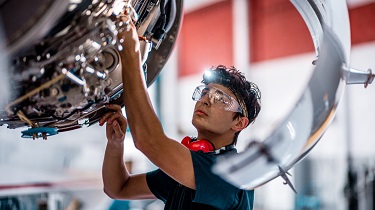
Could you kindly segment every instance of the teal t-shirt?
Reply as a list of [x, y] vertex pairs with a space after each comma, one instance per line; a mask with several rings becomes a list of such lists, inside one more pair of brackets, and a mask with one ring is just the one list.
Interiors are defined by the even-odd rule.
[[[147, 173], [146, 177], [148, 186], [152, 193], [159, 199], [165, 203], [165, 209], [170, 210], [197, 210], [202, 209], [206, 210], [215, 209], [225, 209], [248, 210], [253, 210], [254, 190], [242, 190], [228, 183], [218, 176], [212, 173], [211, 169], [216, 159], [217, 155], [212, 154], [210, 153], [196, 152], [191, 151], [196, 183], [196, 190], [191, 189], [180, 184], [159, 169]], [[236, 152], [233, 150], [229, 152]]]

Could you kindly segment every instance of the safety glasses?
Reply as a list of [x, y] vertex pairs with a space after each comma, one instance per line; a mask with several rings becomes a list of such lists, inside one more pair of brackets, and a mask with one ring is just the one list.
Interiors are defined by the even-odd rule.
[[207, 95], [211, 103], [225, 110], [235, 112], [243, 113], [243, 111], [241, 107], [235, 98], [232, 97], [221, 90], [214, 87], [210, 87], [206, 85], [201, 85], [197, 87], [193, 93], [192, 98], [195, 102], [200, 100]]

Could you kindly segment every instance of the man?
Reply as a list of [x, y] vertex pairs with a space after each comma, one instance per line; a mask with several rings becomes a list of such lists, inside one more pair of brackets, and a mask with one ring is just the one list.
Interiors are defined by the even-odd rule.
[[[213, 75], [204, 74], [203, 81], [204, 85], [197, 87], [193, 94], [193, 100], [197, 100], [192, 119], [192, 123], [197, 130], [197, 139], [187, 137], [181, 142], [168, 138], [163, 131], [162, 126], [153, 109], [147, 92], [142, 69], [139, 40], [135, 27], [132, 25], [131, 29], [119, 35], [119, 38], [124, 38], [123, 49], [120, 53], [122, 60], [122, 75], [124, 86], [124, 97], [127, 119], [122, 115], [120, 105], [108, 105], [107, 108], [113, 111], [103, 116], [99, 123], [102, 127], [106, 122], [106, 133], [108, 140], [103, 165], [104, 192], [113, 199], [150, 199], [157, 198], [165, 202], [165, 209], [253, 209], [254, 190], [239, 190], [211, 172], [211, 168], [217, 156], [226, 153], [236, 152], [234, 147], [239, 133], [256, 119], [260, 110], [260, 92], [255, 84], [247, 81], [244, 76], [233, 67], [219, 66], [209, 72]], [[136, 147], [151, 161], [160, 169], [144, 174], [130, 175], [123, 163], [124, 135], [128, 124]]]

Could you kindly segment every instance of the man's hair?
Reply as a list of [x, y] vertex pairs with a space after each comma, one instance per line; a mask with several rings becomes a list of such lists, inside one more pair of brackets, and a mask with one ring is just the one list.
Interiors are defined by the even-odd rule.
[[[203, 76], [202, 83], [206, 84], [213, 83], [219, 84], [224, 86], [228, 88], [235, 96], [240, 105], [243, 110], [243, 114], [237, 112], [233, 119], [235, 119], [241, 116], [246, 116], [249, 120], [249, 124], [254, 122], [258, 115], [261, 109], [260, 98], [261, 100], [261, 93], [258, 87], [255, 83], [247, 81], [244, 75], [233, 66], [229, 67], [223, 65], [219, 65], [216, 67], [212, 67], [208, 72], [210, 73], [208, 76], [207, 71]], [[237, 132], [235, 136], [234, 143], [236, 143], [239, 132]]]

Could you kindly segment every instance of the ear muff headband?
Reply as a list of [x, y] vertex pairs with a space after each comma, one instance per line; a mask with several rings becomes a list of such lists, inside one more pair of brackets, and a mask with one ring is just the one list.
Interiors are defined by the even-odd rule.
[[216, 150], [214, 146], [210, 141], [202, 139], [200, 140], [187, 136], [182, 139], [181, 144], [185, 145], [188, 148], [193, 151], [201, 151], [205, 153], [209, 153], [214, 152], [212, 153], [218, 154], [222, 152], [223, 151], [229, 151], [234, 149], [234, 145], [233, 144], [229, 145], [226, 146]]

